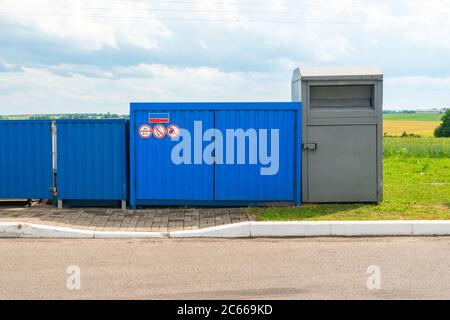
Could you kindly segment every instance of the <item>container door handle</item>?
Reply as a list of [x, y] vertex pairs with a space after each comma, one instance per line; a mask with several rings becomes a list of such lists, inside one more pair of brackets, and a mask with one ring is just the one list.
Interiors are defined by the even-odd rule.
[[308, 150], [315, 151], [317, 148], [317, 143], [304, 143], [302, 144], [303, 150]]

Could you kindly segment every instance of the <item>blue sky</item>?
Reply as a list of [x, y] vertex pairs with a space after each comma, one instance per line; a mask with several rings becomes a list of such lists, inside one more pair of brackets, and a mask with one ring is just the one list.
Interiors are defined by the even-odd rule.
[[385, 109], [450, 107], [450, 0], [383, 1], [265, 0], [83, 0], [56, 0], [48, 1], [0, 0], [0, 114], [100, 112], [128, 113], [129, 101], [290, 101], [290, 75], [296, 66], [378, 65], [385, 73]]

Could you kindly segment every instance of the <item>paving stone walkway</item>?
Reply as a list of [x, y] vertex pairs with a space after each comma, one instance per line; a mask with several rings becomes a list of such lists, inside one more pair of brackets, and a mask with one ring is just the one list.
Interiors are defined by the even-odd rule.
[[20, 222], [94, 230], [103, 231], [153, 231], [166, 232], [178, 230], [189, 230], [247, 221], [251, 219], [248, 208], [152, 208], [134, 211], [132, 210], [124, 211], [117, 209], [89, 208], [72, 208], [59, 211], [52, 206], [46, 205], [35, 205], [31, 207], [4, 207], [0, 206], [0, 222]]

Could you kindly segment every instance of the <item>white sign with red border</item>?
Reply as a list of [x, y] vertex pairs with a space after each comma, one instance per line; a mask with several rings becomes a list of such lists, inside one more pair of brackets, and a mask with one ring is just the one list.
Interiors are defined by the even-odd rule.
[[180, 129], [177, 125], [173, 124], [172, 124], [167, 127], [167, 135], [172, 139], [178, 138], [180, 134]]
[[139, 136], [144, 139], [147, 139], [151, 137], [152, 133], [152, 129], [149, 125], [145, 124], [139, 127]]
[[165, 137], [167, 133], [167, 129], [162, 125], [155, 125], [153, 128], [153, 136], [156, 138], [161, 139]]

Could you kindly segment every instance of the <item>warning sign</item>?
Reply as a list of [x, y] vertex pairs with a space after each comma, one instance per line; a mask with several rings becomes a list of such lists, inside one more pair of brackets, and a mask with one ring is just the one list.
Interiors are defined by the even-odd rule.
[[160, 139], [164, 138], [167, 133], [167, 132], [166, 128], [162, 125], [155, 125], [153, 129], [153, 134], [156, 138]]
[[139, 127], [139, 136], [144, 139], [148, 139], [152, 134], [152, 128], [148, 125], [144, 124]]
[[167, 135], [172, 139], [178, 138], [180, 134], [180, 129], [177, 125], [173, 124], [172, 124], [167, 127]]

